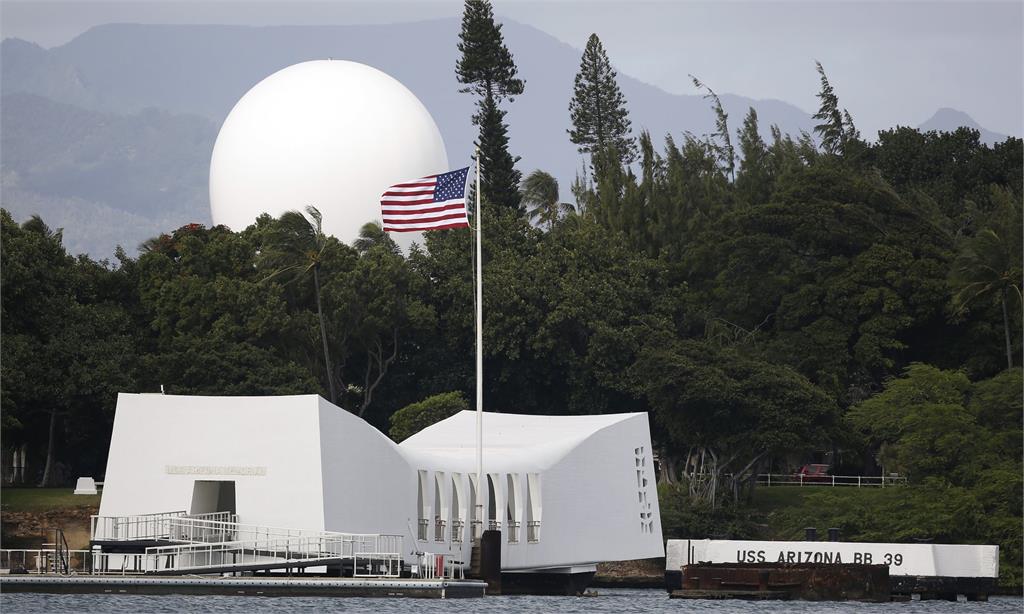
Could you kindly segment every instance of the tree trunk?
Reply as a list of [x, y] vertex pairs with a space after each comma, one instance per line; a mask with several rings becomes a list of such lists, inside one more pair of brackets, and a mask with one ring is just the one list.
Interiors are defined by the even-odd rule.
[[48, 432], [47, 455], [42, 478], [38, 487], [46, 487], [51, 485], [52, 475], [54, 468], [54, 459], [55, 429], [57, 413], [56, 409], [50, 411], [50, 419]]
[[1007, 361], [1007, 368], [1009, 369], [1013, 367], [1012, 358], [1012, 347], [1009, 326], [1007, 307], [1007, 291], [1005, 287], [1001, 291], [1000, 297], [1001, 301], [1004, 329], [1006, 355]]
[[658, 482], [664, 484], [673, 484], [677, 482], [676, 475], [676, 469], [677, 459], [668, 452], [666, 448], [662, 448], [659, 452], [660, 466], [660, 472]]
[[319, 325], [322, 341], [326, 371], [328, 383], [330, 402], [336, 405], [336, 395], [333, 381], [332, 370], [329, 357], [328, 345], [321, 302], [321, 294], [318, 273], [319, 265], [317, 264], [313, 268]]

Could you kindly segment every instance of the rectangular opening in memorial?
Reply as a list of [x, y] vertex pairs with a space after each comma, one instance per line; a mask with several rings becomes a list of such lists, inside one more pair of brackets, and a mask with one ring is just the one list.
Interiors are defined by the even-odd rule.
[[191, 515], [204, 514], [215, 512], [228, 512], [237, 514], [235, 481], [217, 480], [195, 480], [191, 503], [189, 510]]

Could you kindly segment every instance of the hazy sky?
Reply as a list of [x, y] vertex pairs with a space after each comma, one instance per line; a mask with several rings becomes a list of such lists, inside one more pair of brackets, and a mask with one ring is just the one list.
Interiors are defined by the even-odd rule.
[[[743, 2], [644, 2], [573, 0], [550, 2], [494, 0], [496, 14], [536, 27], [580, 49], [592, 31], [599, 34], [614, 64], [622, 72], [675, 93], [696, 93], [686, 74], [695, 74], [719, 92], [786, 100], [810, 112], [817, 108], [818, 81], [812, 61], [821, 60], [843, 105], [848, 108], [866, 138], [893, 124], [918, 125], [941, 106], [965, 111], [986, 128], [1003, 134], [1024, 135], [1024, 3], [1014, 0], [995, 2], [844, 2], [823, 0], [800, 2], [747, 1]], [[64, 2], [4, 0], [0, 6], [0, 34], [27, 39], [48, 47], [63, 44], [91, 26], [108, 22], [272, 25], [384, 23], [461, 15], [461, 1], [295, 2], [253, 2], [249, 0], [200, 1]]]

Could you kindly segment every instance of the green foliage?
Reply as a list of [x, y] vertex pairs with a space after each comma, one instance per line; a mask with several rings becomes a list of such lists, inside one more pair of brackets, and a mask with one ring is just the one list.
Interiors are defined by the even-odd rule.
[[[1000, 459], [1010, 459], [1005, 450], [993, 447], [993, 441], [1018, 441], [1017, 449], [1022, 435], [1019, 420], [1005, 419], [1007, 414], [1020, 406], [1020, 370], [1007, 372], [992, 380], [973, 385], [962, 372], [943, 371], [927, 365], [913, 364], [906, 369], [905, 377], [887, 382], [882, 392], [851, 408], [847, 415], [848, 424], [865, 436], [871, 445], [880, 449], [879, 460], [887, 469], [900, 471], [915, 483], [934, 477], [965, 485], [982, 478], [987, 468], [1001, 463]], [[975, 400], [975, 389], [982, 391]]]
[[[711, 148], [718, 158], [721, 167], [730, 180], [735, 180], [735, 167], [736, 157], [734, 148], [732, 144], [728, 126], [728, 115], [724, 110], [717, 94], [708, 86], [703, 83], [697, 78], [690, 75], [695, 87], [706, 90], [705, 99], [711, 99], [713, 103], [712, 107], [716, 118], [716, 132], [709, 136], [708, 141]], [[754, 120], [756, 125], [756, 115]]]
[[821, 122], [814, 127], [815, 133], [819, 136], [822, 147], [826, 153], [834, 155], [841, 154], [851, 154], [850, 148], [853, 143], [859, 140], [859, 133], [854, 126], [852, 118], [845, 108], [840, 111], [838, 98], [826, 75], [821, 63], [816, 61], [815, 65], [821, 81], [821, 89], [817, 97], [821, 100], [819, 111], [811, 117]]
[[322, 306], [320, 276], [321, 267], [333, 249], [337, 249], [337, 240], [324, 234], [322, 227], [322, 215], [314, 206], [307, 206], [305, 215], [297, 211], [285, 212], [265, 236], [266, 240], [261, 258], [263, 266], [272, 270], [266, 280], [281, 275], [290, 275], [295, 279], [310, 273], [314, 283], [315, 297], [324, 361], [324, 373], [328, 386], [330, 402], [334, 403], [337, 399]]
[[571, 142], [577, 145], [581, 153], [600, 153], [610, 147], [615, 149], [619, 164], [628, 164], [635, 160], [636, 154], [635, 140], [630, 135], [630, 123], [625, 99], [618, 86], [615, 72], [612, 68], [601, 42], [596, 34], [591, 34], [581, 59], [580, 68], [575, 78], [574, 93], [569, 109], [572, 126], [568, 131]]
[[665, 539], [758, 539], [756, 524], [747, 510], [733, 506], [713, 508], [706, 503], [692, 500], [686, 488], [680, 485], [658, 484], [658, 498], [663, 535]]
[[559, 201], [559, 188], [557, 180], [550, 174], [538, 169], [533, 172], [523, 181], [522, 188], [523, 202], [529, 207], [529, 218], [547, 226], [550, 231], [563, 214], [570, 214], [576, 211], [572, 204]]
[[504, 121], [506, 111], [500, 109], [495, 98], [488, 96], [481, 101], [477, 121], [480, 127], [478, 145], [481, 158], [481, 197], [488, 202], [518, 211], [520, 207], [521, 195], [518, 190], [521, 180], [521, 172], [514, 167], [519, 157], [513, 158], [508, 149], [508, 128]]
[[496, 102], [523, 93], [524, 82], [517, 78], [517, 71], [512, 55], [504, 43], [500, 24], [495, 23], [491, 4], [486, 0], [466, 0], [463, 15], [459, 42], [457, 47], [461, 56], [456, 65], [456, 74], [460, 83], [466, 85], [462, 92], [474, 92], [481, 98], [493, 98]]
[[463, 411], [468, 411], [469, 405], [462, 393], [457, 391], [433, 395], [419, 402], [411, 404], [395, 412], [390, 418], [390, 426], [389, 436], [396, 442], [400, 442], [429, 426]]
[[740, 201], [750, 205], [755, 205], [766, 203], [770, 197], [771, 187], [771, 170], [769, 166], [769, 151], [759, 132], [757, 115], [755, 110], [752, 106], [744, 120], [742, 128], [737, 133], [741, 157], [743, 161], [735, 182], [736, 188]]
[[[902, 540], [925, 537], [944, 543], [998, 543], [1000, 547], [1002, 584], [1017, 587], [1021, 581], [1021, 545], [1024, 534], [1021, 529], [1022, 455], [1022, 369], [1009, 369], [990, 379], [972, 384], [962, 372], [943, 371], [927, 365], [911, 364], [904, 377], [887, 382], [884, 391], [850, 409], [846, 421], [879, 450], [887, 470], [898, 469], [909, 477], [912, 486], [868, 495], [828, 522], [839, 522], [865, 541]], [[824, 494], [819, 502], [824, 507], [831, 503]]]
[[36, 215], [19, 227], [6, 210], [0, 210], [0, 245], [2, 249], [0, 275], [3, 296], [0, 371], [3, 383], [2, 410], [5, 442], [16, 445], [32, 443], [32, 451], [45, 466], [39, 482], [47, 486], [62, 480], [56, 465], [58, 448], [82, 446], [81, 463], [85, 465], [103, 462], [104, 450], [91, 451], [88, 441], [104, 437], [111, 420], [117, 392], [131, 386], [136, 348], [126, 308], [117, 301], [125, 280], [122, 274], [83, 257], [76, 260], [65, 254], [60, 231], [53, 231]]
[[958, 314], [962, 313], [974, 303], [988, 300], [997, 302], [1001, 308], [1007, 368], [1012, 368], [1014, 352], [1011, 337], [1010, 312], [1014, 322], [1020, 322], [1022, 299], [1021, 285], [1024, 274], [1022, 267], [1022, 207], [1019, 199], [1015, 199], [1003, 189], [995, 189], [996, 193], [994, 200], [997, 206], [986, 225], [973, 236], [962, 240], [950, 276], [954, 289], [953, 304]]

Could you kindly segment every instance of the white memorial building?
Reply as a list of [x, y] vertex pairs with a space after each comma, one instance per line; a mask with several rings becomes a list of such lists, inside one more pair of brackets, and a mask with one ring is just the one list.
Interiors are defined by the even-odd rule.
[[598, 562], [657, 557], [665, 555], [646, 413], [579, 416], [542, 416], [483, 413], [483, 485], [477, 484], [476, 413], [466, 411], [436, 423], [398, 445], [360, 418], [315, 395], [264, 397], [212, 397], [122, 393], [118, 400], [99, 516], [124, 517], [180, 511], [193, 515], [230, 511], [243, 524], [309, 530], [401, 535], [406, 563], [413, 564], [421, 552], [448, 555], [449, 559], [470, 562], [472, 537], [484, 529], [500, 530], [502, 574], [567, 574], [590, 578]]

